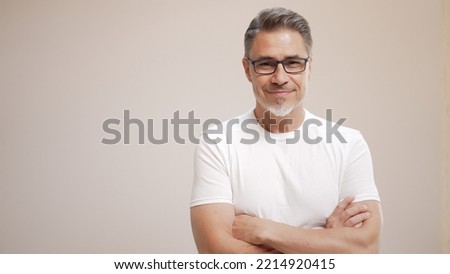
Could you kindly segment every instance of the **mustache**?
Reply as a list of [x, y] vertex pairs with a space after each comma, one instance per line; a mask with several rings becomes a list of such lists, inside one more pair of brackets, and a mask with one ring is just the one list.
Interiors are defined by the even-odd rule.
[[291, 91], [295, 89], [293, 88], [288, 85], [282, 85], [272, 84], [268, 86], [264, 89], [268, 92], [272, 92], [278, 90], [289, 90]]

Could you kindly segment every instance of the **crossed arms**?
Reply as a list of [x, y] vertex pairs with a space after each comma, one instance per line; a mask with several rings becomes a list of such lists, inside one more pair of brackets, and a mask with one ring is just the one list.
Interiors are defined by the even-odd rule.
[[236, 215], [232, 204], [212, 204], [202, 205], [191, 208], [191, 224], [197, 248], [200, 253], [377, 253], [379, 248], [379, 239], [382, 222], [381, 208], [378, 201], [368, 201], [352, 203], [353, 198], [346, 198], [339, 204], [328, 219], [324, 229], [303, 229], [261, 218], [244, 215]]

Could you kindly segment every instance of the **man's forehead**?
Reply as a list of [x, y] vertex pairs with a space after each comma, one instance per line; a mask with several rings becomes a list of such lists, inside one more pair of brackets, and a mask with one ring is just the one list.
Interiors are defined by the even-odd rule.
[[254, 38], [250, 52], [253, 57], [261, 58], [263, 57], [276, 58], [278, 59], [279, 57], [286, 58], [290, 56], [294, 56], [301, 57], [305, 58], [307, 54], [306, 47], [303, 39], [301, 35], [297, 31], [288, 29], [278, 29], [280, 30], [270, 31], [271, 32], [263, 31], [259, 32]]

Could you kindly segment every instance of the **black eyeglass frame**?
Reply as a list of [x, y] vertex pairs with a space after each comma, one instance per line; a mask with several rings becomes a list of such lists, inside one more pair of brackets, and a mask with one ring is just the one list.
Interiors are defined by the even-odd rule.
[[[270, 75], [274, 73], [275, 73], [278, 68], [278, 64], [280, 64], [281, 63], [283, 68], [286, 73], [291, 74], [298, 74], [303, 72], [306, 70], [307, 64], [310, 58], [310, 56], [306, 57], [308, 58], [295, 57], [297, 58], [290, 58], [279, 61], [280, 60], [271, 59], [251, 60], [251, 59], [247, 57], [243, 57], [252, 64], [255, 72], [256, 73], [260, 75]], [[269, 60], [274, 62], [277, 65], [274, 67], [274, 71], [270, 73], [261, 73], [256, 71], [256, 67], [255, 63], [258, 62], [265, 61], [269, 61]], [[294, 72], [288, 72], [286, 69], [284, 61], [285, 62], [295, 60], [299, 60], [303, 60], [305, 63], [303, 70]]]

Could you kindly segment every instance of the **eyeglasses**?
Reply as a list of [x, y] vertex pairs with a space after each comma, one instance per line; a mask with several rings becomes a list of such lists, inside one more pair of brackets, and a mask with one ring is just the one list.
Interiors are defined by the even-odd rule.
[[253, 65], [255, 73], [263, 75], [269, 75], [274, 73], [277, 69], [279, 63], [281, 63], [285, 72], [291, 74], [295, 74], [303, 72], [306, 68], [307, 62], [309, 61], [309, 57], [307, 58], [301, 58], [290, 58], [280, 61], [274, 59], [270, 59], [252, 60], [249, 58], [244, 58], [247, 60]]

